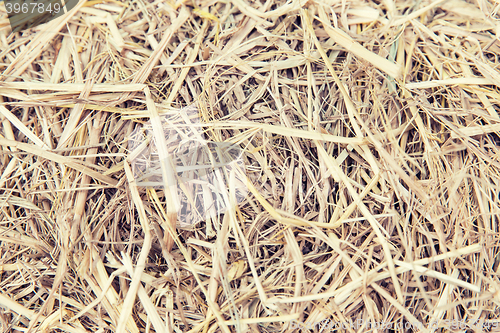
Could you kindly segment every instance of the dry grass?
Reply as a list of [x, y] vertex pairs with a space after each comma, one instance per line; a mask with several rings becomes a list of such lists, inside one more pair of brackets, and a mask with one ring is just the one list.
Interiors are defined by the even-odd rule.
[[[500, 321], [499, 241], [500, 191], [500, 62], [500, 3], [491, 0], [407, 1], [307, 1], [303, 0], [255, 2], [182, 1], [82, 1], [65, 16], [28, 31], [11, 33], [4, 6], [0, 5], [0, 332], [296, 332], [298, 323], [319, 329], [317, 323], [361, 322], [410, 324], [414, 327], [394, 332], [455, 332], [450, 323], [459, 322], [471, 331], [481, 331], [475, 323]], [[178, 217], [169, 191], [137, 185], [131, 166], [129, 139], [134, 130], [151, 119], [190, 105], [199, 108], [200, 132], [211, 141], [230, 141], [244, 149], [248, 194], [244, 201], [223, 213], [188, 228], [174, 228]], [[228, 203], [236, 202], [231, 185], [223, 198]], [[172, 174], [169, 165], [161, 165], [165, 183]], [[338, 331], [370, 331], [355, 325]], [[161, 128], [153, 123], [153, 131], [161, 136]]]

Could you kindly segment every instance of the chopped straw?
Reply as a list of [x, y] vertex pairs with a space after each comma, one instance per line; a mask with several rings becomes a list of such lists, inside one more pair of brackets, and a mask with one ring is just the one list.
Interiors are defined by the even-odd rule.
[[[12, 34], [5, 4], [0, 4], [0, 332], [278, 332], [317, 331], [442, 332], [455, 331], [494, 331], [500, 319], [500, 150], [500, 30], [498, 1], [441, 0], [327, 1], [304, 0], [246, 1], [81, 1], [59, 19]], [[232, 143], [242, 150], [243, 167], [220, 167], [221, 159], [200, 166], [201, 154], [183, 155], [183, 169], [176, 165], [170, 147], [178, 137], [186, 144], [186, 136], [170, 137], [164, 116], [178, 114], [199, 141]], [[159, 187], [146, 187], [134, 173], [134, 162], [150, 142], [132, 145], [131, 137], [144, 126], [150, 126], [158, 160]], [[181, 218], [197, 212], [184, 210], [181, 200], [208, 207], [196, 224], [181, 224]], [[203, 167], [212, 174], [211, 183], [188, 178]], [[242, 183], [247, 191], [243, 199], [237, 190]], [[178, 110], [197, 110], [193, 117]]]

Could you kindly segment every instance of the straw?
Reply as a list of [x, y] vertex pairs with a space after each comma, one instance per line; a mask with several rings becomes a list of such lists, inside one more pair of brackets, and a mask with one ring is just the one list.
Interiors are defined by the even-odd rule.
[[[206, 2], [101, 0], [80, 2], [64, 16], [24, 31], [11, 32], [5, 0], [0, 6], [0, 332], [251, 332], [295, 332], [304, 330], [360, 332], [376, 330], [368, 324], [392, 325], [394, 332], [446, 332], [456, 330], [450, 323], [462, 323], [471, 331], [489, 331], [486, 325], [498, 322], [500, 253], [500, 158], [499, 74], [500, 32], [498, 1], [433, 0], [417, 1], [315, 1], [299, 0]], [[239, 163], [225, 164], [223, 157], [231, 156], [233, 146]]]

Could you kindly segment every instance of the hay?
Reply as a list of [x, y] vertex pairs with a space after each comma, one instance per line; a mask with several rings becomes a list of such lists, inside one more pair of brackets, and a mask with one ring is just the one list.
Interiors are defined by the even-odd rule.
[[[367, 331], [424, 332], [497, 329], [500, 312], [499, 250], [500, 174], [499, 60], [500, 42], [499, 3], [491, 1], [330, 1], [222, 2], [81, 1], [64, 16], [27, 31], [12, 33], [4, 6], [0, 4], [0, 332], [224, 332]], [[130, 138], [141, 125], [191, 105], [199, 110], [198, 132], [212, 142], [228, 141], [244, 150], [247, 197], [236, 206], [234, 172], [216, 173], [231, 185], [220, 195], [228, 210], [188, 227], [177, 225], [176, 195], [166, 191], [176, 174], [167, 163], [161, 167], [165, 188], [146, 188], [135, 180]], [[156, 142], [164, 141], [160, 120], [152, 123]], [[187, 199], [210, 201], [202, 191]], [[170, 152], [157, 149], [163, 161]]]

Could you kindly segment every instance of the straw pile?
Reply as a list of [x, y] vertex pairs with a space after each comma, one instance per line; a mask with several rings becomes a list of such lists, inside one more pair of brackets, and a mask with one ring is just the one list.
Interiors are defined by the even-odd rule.
[[[12, 34], [4, 6], [0, 4], [0, 332], [279, 332], [334, 330], [353, 332], [373, 330], [403, 332], [443, 332], [456, 329], [493, 330], [500, 313], [499, 249], [500, 175], [499, 59], [500, 43], [499, 2], [490, 1], [304, 1], [183, 1], [80, 1], [68, 14], [39, 27]], [[244, 151], [248, 195], [237, 207], [187, 228], [172, 229], [177, 217], [164, 190], [138, 186], [131, 171], [129, 136], [153, 117], [194, 105], [199, 111], [202, 132], [212, 141], [236, 143]]]

